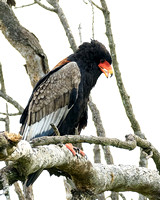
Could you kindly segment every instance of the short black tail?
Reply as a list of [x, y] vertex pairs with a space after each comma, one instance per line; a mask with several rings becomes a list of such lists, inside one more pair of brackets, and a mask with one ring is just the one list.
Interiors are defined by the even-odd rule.
[[32, 185], [42, 172], [44, 170], [42, 169], [39, 170], [34, 173], [29, 175], [27, 181], [26, 180], [25, 184], [28, 188], [31, 184]]

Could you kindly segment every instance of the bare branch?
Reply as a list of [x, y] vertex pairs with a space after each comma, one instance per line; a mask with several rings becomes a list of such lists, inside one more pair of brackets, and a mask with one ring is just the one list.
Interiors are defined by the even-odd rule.
[[91, 0], [89, 0], [95, 7], [102, 11], [103, 11], [103, 7], [98, 6], [96, 3]]
[[25, 200], [25, 198], [21, 189], [17, 181], [15, 184], [14, 182], [15, 192], [17, 193], [19, 200]]
[[9, 188], [8, 179], [5, 173], [4, 172], [1, 176], [1, 180], [3, 185], [3, 194], [5, 195], [6, 199], [7, 200], [11, 200], [10, 197]]
[[125, 196], [121, 193], [119, 193], [119, 197], [120, 195], [122, 199], [125, 200], [126, 200]]
[[56, 10], [52, 8], [48, 7], [40, 2], [39, 0], [34, 0], [35, 4], [36, 3], [43, 8], [47, 10], [52, 12], [56, 12]]
[[47, 0], [47, 2], [55, 8], [55, 12], [56, 12], [61, 22], [66, 33], [66, 35], [73, 51], [75, 52], [77, 48], [77, 46], [74, 38], [68, 23], [64, 13], [57, 0]]
[[90, 2], [92, 9], [92, 39], [94, 39], [94, 17], [95, 13], [94, 15], [94, 9], [93, 2], [90, 0], [88, 1]]
[[0, 30], [1, 28], [3, 34], [13, 47], [17, 49], [25, 59], [26, 61], [26, 70], [30, 78], [32, 86], [36, 86], [35, 85], [40, 78], [49, 71], [48, 63], [47, 58], [42, 49], [37, 38], [36, 38], [34, 34], [30, 33], [28, 30], [21, 26], [18, 20], [14, 14], [12, 9], [5, 2], [1, 1], [0, 2]]
[[34, 5], [35, 5], [35, 2], [32, 3], [20, 6], [17, 7], [16, 5], [15, 9], [27, 7]]
[[131, 123], [131, 125], [136, 135], [136, 132], [141, 132], [140, 126], [134, 115], [131, 103], [130, 102], [130, 98], [127, 93], [124, 86], [121, 76], [120, 70], [119, 69], [119, 65], [117, 59], [115, 45], [111, 28], [110, 15], [107, 5], [105, 1], [106, 0], [100, 0], [101, 2], [102, 8], [103, 6], [103, 12], [102, 10], [105, 19], [106, 29], [106, 34], [108, 38], [111, 54], [113, 62], [113, 66], [115, 75], [117, 81], [117, 85], [119, 89], [119, 90], [122, 100], [126, 113]]
[[70, 143], [84, 143], [95, 144], [99, 144], [104, 146], [106, 145], [110, 145], [116, 147], [125, 149], [132, 150], [136, 147], [136, 141], [134, 140], [122, 141], [116, 138], [97, 137], [93, 136], [75, 135], [74, 136], [70, 135], [66, 135], [64, 136], [47, 136], [36, 138], [31, 141], [31, 145], [34, 147], [39, 146], [52, 144], [56, 144], [63, 143], [61, 144]]
[[[92, 113], [92, 118], [94, 122], [94, 124], [96, 128], [97, 136], [104, 137], [106, 137], [106, 135], [102, 122], [100, 115], [100, 113], [98, 109], [97, 110], [97, 106], [93, 103], [91, 96], [90, 96], [88, 104], [90, 109]], [[105, 160], [106, 160], [107, 164], [113, 164], [113, 158], [111, 153], [110, 150], [109, 146], [105, 146], [101, 147], [103, 148]]]
[[17, 108], [20, 114], [21, 113], [22, 115], [23, 110], [24, 110], [22, 106], [16, 101], [11, 97], [9, 96], [5, 93], [3, 93], [0, 89], [0, 97], [1, 97], [6, 100], [6, 101], [10, 103], [14, 106], [16, 107], [14, 108]]
[[23, 113], [17, 112], [19, 113], [7, 113], [9, 114], [6, 113], [0, 112], [0, 114], [4, 115], [13, 116], [21, 115]]
[[74, 136], [68, 135], [64, 136], [53, 136], [46, 137], [36, 138], [31, 141], [31, 144], [33, 147], [41, 145], [56, 144], [63, 143], [63, 144], [71, 142], [72, 143], [81, 143], [98, 144], [104, 146], [108, 145], [120, 148], [131, 150], [135, 149], [137, 145], [143, 149], [148, 155], [152, 151], [153, 156], [152, 157], [155, 163], [158, 170], [159, 172], [160, 170], [160, 154], [156, 148], [149, 142], [146, 140], [142, 139], [139, 137], [135, 135], [130, 135], [126, 136], [126, 140], [128, 141], [122, 141], [118, 139], [114, 138], [98, 137], [92, 136], [88, 136], [76, 135]]
[[[59, 146], [55, 145], [40, 146], [32, 149], [28, 142], [22, 140], [14, 147], [13, 145], [14, 150], [8, 153], [6, 160], [12, 161], [12, 166], [8, 166], [0, 170], [0, 177], [4, 171], [8, 180], [9, 184], [13, 183], [17, 179], [23, 180], [23, 178], [39, 169], [53, 168], [53, 167], [70, 175], [72, 179], [76, 186], [77, 190], [90, 192], [90, 194], [99, 194], [105, 191], [132, 191], [140, 193], [144, 195], [149, 198], [156, 199], [160, 199], [160, 175], [155, 171], [140, 167], [119, 165], [120, 166], [110, 165], [106, 166], [101, 164], [93, 164], [88, 160], [82, 156], [78, 158], [71, 153], [64, 144]], [[2, 189], [2, 179], [0, 179], [0, 189]], [[1, 151], [0, 154], [1, 157]], [[41, 160], [41, 162], [38, 161]]]
[[82, 35], [81, 30], [82, 28], [80, 23], [78, 27], [79, 32], [80, 44], [82, 43]]
[[8, 114], [8, 104], [6, 102], [6, 114], [5, 127], [5, 131], [10, 132], [10, 124], [9, 126], [10, 122]]
[[0, 79], [1, 87], [1, 91], [4, 93], [6, 93], [6, 91], [5, 87], [3, 74], [1, 62], [0, 65]]
[[[110, 49], [111, 54], [113, 62], [113, 66], [116, 79], [118, 88], [120, 93], [121, 97], [125, 110], [127, 116], [131, 124], [131, 126], [135, 134], [139, 134], [140, 131], [142, 136], [143, 135], [143, 138], [145, 138], [145, 136], [142, 132], [139, 124], [136, 118], [135, 117], [132, 106], [130, 101], [130, 97], [128, 95], [126, 91], [122, 80], [121, 75], [119, 68], [119, 65], [117, 59], [115, 45], [111, 28], [110, 16], [110, 12], [109, 11], [105, 0], [100, 0], [103, 10], [102, 11], [104, 16], [106, 28], [106, 34], [108, 38]], [[147, 167], [148, 163], [147, 164], [146, 154], [141, 150], [140, 156], [140, 160], [139, 165], [142, 167]], [[145, 197], [142, 199], [145, 200]]]

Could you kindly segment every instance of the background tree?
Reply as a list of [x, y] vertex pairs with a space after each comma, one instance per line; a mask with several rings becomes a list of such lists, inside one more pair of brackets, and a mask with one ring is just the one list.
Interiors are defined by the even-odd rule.
[[[41, 47], [38, 40], [35, 35], [39, 38], [37, 33], [34, 32], [35, 36], [25, 28], [23, 28], [14, 15], [11, 9], [4, 2], [0, 2], [1, 4], [0, 9], [1, 28], [2, 32], [15, 49], [16, 48], [26, 60], [25, 67], [30, 79], [32, 86], [34, 86], [37, 81], [41, 77], [47, 72], [49, 71], [47, 58], [50, 53], [53, 58], [55, 54], [51, 50], [47, 51], [47, 56], [46, 56]], [[109, 42], [108, 42], [113, 60], [113, 64], [117, 85], [119, 89], [124, 107], [128, 118], [131, 124], [134, 134], [139, 136], [145, 140], [145, 137], [141, 130], [140, 126], [135, 117], [133, 111], [128, 94], [127, 94], [122, 81], [117, 59], [114, 40], [113, 39], [110, 21], [110, 15], [105, 1], [101, 1], [96, 4], [91, 1], [87, 2], [81, 2], [84, 4], [82, 9], [86, 8], [85, 9], [92, 14], [90, 18], [91, 23], [90, 28], [92, 37], [98, 35], [97, 29], [102, 31], [102, 27], [104, 27], [103, 32], [106, 31], [106, 35]], [[62, 42], [58, 41], [60, 45], [56, 45], [56, 51], [60, 48], [61, 55], [65, 52], [65, 56], [72, 52], [70, 49], [67, 53], [65, 46], [67, 46], [67, 39], [73, 52], [77, 47], [76, 41], [83, 41], [84, 33], [84, 28], [76, 23], [71, 24], [71, 29], [69, 26], [65, 15], [60, 5], [62, 4], [64, 7], [65, 13], [71, 12], [69, 9], [65, 10], [64, 2], [48, 1], [49, 4], [44, 5], [43, 3], [35, 0], [34, 4], [38, 5], [57, 14], [62, 24], [61, 31], [58, 32], [60, 39], [61, 34], [64, 35], [63, 27], [65, 31], [67, 38]], [[105, 136], [105, 132], [102, 126], [101, 120], [99, 115], [97, 115], [98, 112], [92, 101], [90, 100], [89, 105], [91, 109], [98, 136]], [[6, 94], [6, 88], [5, 88], [2, 70], [1, 71], [1, 92], [0, 94], [2, 98], [11, 103], [18, 109], [18, 114], [22, 113], [23, 108], [12, 98]], [[159, 164], [158, 159], [159, 153], [152, 147], [152, 151], [147, 152], [151, 149], [151, 145], [140, 140], [140, 138], [136, 137], [137, 145], [148, 151], [146, 152], [151, 154], [158, 169]], [[134, 79], [136, 79], [138, 75], [137, 72], [139, 72], [138, 63], [137, 56], [138, 58], [138, 52], [136, 52], [131, 58], [130, 66], [134, 65], [138, 66], [136, 67], [129, 68], [134, 75]], [[108, 146], [103, 147], [105, 157], [108, 164], [113, 164], [113, 159]], [[9, 116], [16, 115], [14, 114], [9, 113], [7, 106], [6, 108], [6, 112], [2, 113], [4, 117], [0, 120], [5, 121], [6, 126], [6, 130], [9, 130], [8, 126]], [[107, 96], [108, 105], [112, 105], [108, 96], [112, 96], [111, 92], [113, 89], [113, 85], [107, 81], [106, 85], [110, 85], [106, 89], [106, 91], [110, 91]], [[111, 114], [112, 110], [108, 109], [107, 110], [109, 114], [105, 114], [105, 121], [107, 121], [107, 127], [110, 131], [110, 126]], [[142, 150], [141, 153], [140, 166], [146, 166], [147, 164], [146, 153], [145, 155]], [[98, 17], [95, 13], [95, 9], [99, 16], [100, 15], [104, 17], [105, 23], [105, 27], [104, 24], [104, 20], [102, 24], [98, 20], [98, 29], [95, 22]], [[128, 148], [128, 149], [135, 148], [126, 143], [124, 144], [119, 141], [117, 147]], [[74, 25], [77, 30], [79, 26], [79, 35], [82, 37], [74, 37], [71, 30], [75, 33]], [[114, 192], [110, 195], [112, 199], [118, 199], [119, 194]], [[60, 26], [57, 22], [53, 25], [54, 29], [53, 33], [56, 33], [57, 27]], [[95, 162], [100, 162], [100, 157], [98, 153], [98, 156], [95, 156]], [[96, 145], [94, 148], [94, 152], [99, 152], [99, 147]], [[142, 188], [140, 189], [131, 191], [136, 191], [145, 194]], [[57, 38], [52, 35], [53, 43], [54, 45]], [[43, 44], [43, 40], [40, 41], [45, 49], [46, 37]], [[114, 116], [118, 114], [118, 110], [114, 110]], [[115, 139], [114, 142], [106, 143], [115, 146]], [[140, 195], [139, 199], [144, 199], [146, 198]], [[54, 64], [61, 59], [61, 58], [56, 61], [54, 57]], [[105, 199], [103, 195], [97, 198]], [[73, 14], [78, 11], [72, 9]], [[121, 189], [118, 190], [114, 188], [113, 191], [121, 191]], [[113, 123], [116, 124], [116, 116]], [[16, 14], [21, 11], [15, 10]], [[43, 30], [45, 30], [44, 23], [43, 25]], [[130, 141], [134, 142], [133, 137]], [[106, 43], [106, 45], [108, 40], [104, 39]], [[18, 55], [16, 55], [16, 59], [18, 59]], [[112, 90], [108, 90], [110, 86]], [[127, 128], [128, 129], [131, 133], [131, 129]], [[144, 187], [147, 191], [147, 186]], [[36, 9], [31, 7], [29, 9]], [[22, 79], [20, 82], [24, 82]], [[112, 107], [116, 105], [114, 103]], [[149, 108], [147, 105], [147, 111]], [[159, 186], [156, 184], [157, 188]], [[124, 191], [128, 189], [123, 189]], [[42, 23], [42, 19], [40, 22]], [[124, 132], [122, 135], [124, 136]], [[56, 57], [57, 60], [57, 54]]]

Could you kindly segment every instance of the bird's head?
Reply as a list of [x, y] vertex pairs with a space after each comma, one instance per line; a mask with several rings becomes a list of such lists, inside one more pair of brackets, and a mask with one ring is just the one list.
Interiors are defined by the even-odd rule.
[[86, 42], [79, 46], [78, 50], [74, 54], [77, 59], [83, 60], [86, 64], [87, 71], [94, 70], [98, 70], [99, 72], [103, 72], [106, 76], [108, 79], [109, 73], [111, 77], [113, 75], [113, 71], [111, 66], [112, 62], [112, 60], [109, 52], [102, 43], [101, 43], [96, 40], [91, 40], [91, 42], [90, 43]]

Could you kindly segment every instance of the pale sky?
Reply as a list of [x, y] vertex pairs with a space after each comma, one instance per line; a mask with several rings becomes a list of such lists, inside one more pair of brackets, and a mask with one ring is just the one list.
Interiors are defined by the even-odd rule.
[[[118, 61], [124, 84], [131, 101], [135, 115], [141, 127], [142, 131], [148, 139], [156, 148], [160, 150], [159, 143], [160, 125], [159, 127], [160, 103], [160, 94], [159, 96], [160, 80], [159, 76], [160, 70], [159, 56], [160, 50], [160, 30], [159, 26], [160, 12], [160, 0], [111, 0], [107, 0], [108, 7], [110, 11], [111, 22], [114, 40], [115, 40]], [[50, 69], [62, 59], [72, 53], [63, 29], [56, 14], [45, 10], [37, 6], [33, 6], [20, 9], [14, 9], [15, 14], [23, 26], [35, 34], [38, 38], [42, 47], [48, 58]], [[117, 87], [115, 77], [108, 79], [103, 74], [99, 79], [97, 84], [92, 93], [93, 100], [97, 105], [101, 113], [103, 123], [108, 137], [115, 137], [124, 140], [126, 134], [133, 133], [125, 113]], [[5, 40], [3, 35], [0, 32], [0, 61], [4, 70], [4, 75], [7, 93], [20, 103], [24, 107], [26, 105], [32, 90], [30, 83], [23, 66], [26, 62], [17, 51]], [[76, 39], [78, 45], [80, 44], [79, 39], [78, 27], [81, 22], [82, 36], [83, 41], [89, 41], [92, 37], [91, 26], [92, 14], [91, 6], [83, 3], [83, 0], [60, 0], [60, 3], [68, 19], [69, 24]], [[51, 200], [57, 194], [59, 199], [64, 199], [65, 192], [58, 191], [63, 190], [63, 182], [58, 178], [53, 177], [49, 179], [47, 172], [38, 179], [34, 185], [35, 191], [35, 200], [41, 200], [45, 199], [46, 192], [48, 197], [47, 200]], [[138, 148], [132, 152], [111, 148], [114, 158], [115, 164], [129, 164], [138, 165], [139, 157]], [[108, 49], [108, 43], [105, 34], [105, 30], [104, 21], [102, 13], [95, 8], [95, 38], [104, 44]], [[88, 126], [82, 134], [91, 135], [95, 135], [95, 131], [90, 113], [89, 118]], [[11, 122], [11, 132], [19, 132], [19, 116]], [[5, 102], [0, 99], [0, 113], [5, 111]], [[17, 0], [17, 7], [30, 2]], [[149, 159], [149, 168], [155, 169], [153, 162]], [[129, 193], [127, 199], [135, 198], [133, 194]], [[91, 149], [91, 145], [85, 145], [86, 149]], [[4, 124], [1, 122], [1, 130], [4, 130]], [[16, 110], [10, 107], [10, 112], [15, 112]], [[91, 161], [92, 152], [88, 156]], [[95, 0], [97, 4], [100, 2]], [[11, 198], [16, 200], [16, 197]]]

